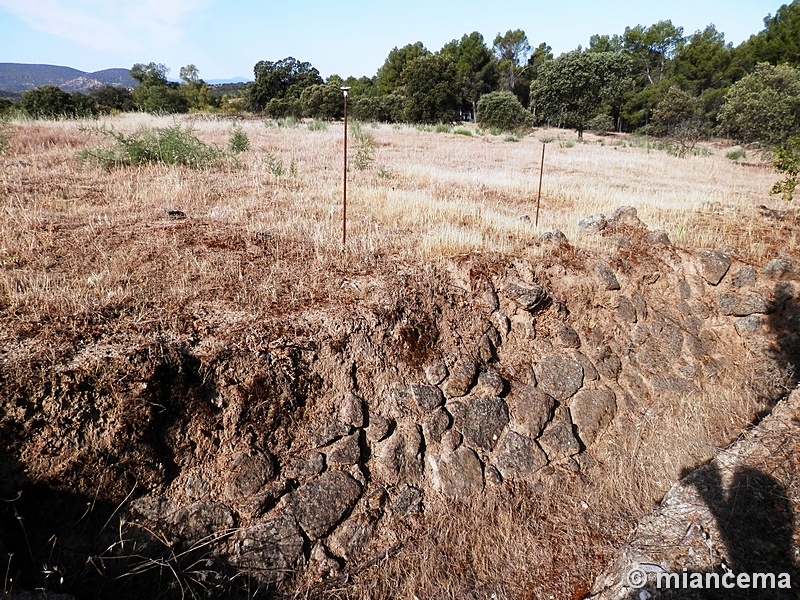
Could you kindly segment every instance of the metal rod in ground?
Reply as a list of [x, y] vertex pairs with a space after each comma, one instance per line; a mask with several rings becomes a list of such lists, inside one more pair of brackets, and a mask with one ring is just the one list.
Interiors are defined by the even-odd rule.
[[344, 96], [344, 154], [343, 177], [343, 201], [342, 224], [342, 246], [346, 246], [346, 232], [347, 198], [347, 100], [349, 88], [343, 88], [342, 89]]
[[540, 171], [539, 184], [537, 197], [537, 201], [535, 221], [535, 226], [538, 227], [540, 206], [541, 193], [542, 185], [543, 171], [545, 152], [546, 144], [543, 143], [542, 148], [542, 153]]

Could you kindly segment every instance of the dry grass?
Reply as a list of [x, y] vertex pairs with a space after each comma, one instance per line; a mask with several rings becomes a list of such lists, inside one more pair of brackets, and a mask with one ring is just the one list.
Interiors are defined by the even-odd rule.
[[[77, 150], [98, 143], [75, 122], [28, 122], [16, 124], [9, 151], [2, 157], [0, 243], [2, 303], [11, 310], [51, 311], [56, 306], [69, 313], [88, 307], [147, 304], [163, 306], [213, 298], [251, 305], [289, 307], [333, 298], [347, 274], [372, 272], [476, 250], [515, 254], [531, 247], [542, 231], [558, 227], [574, 244], [603, 248], [605, 239], [579, 236], [576, 223], [584, 216], [599, 212], [608, 214], [621, 205], [635, 205], [646, 224], [666, 230], [676, 245], [733, 247], [746, 259], [761, 261], [779, 249], [795, 250], [798, 234], [788, 221], [770, 221], [755, 210], [759, 204], [775, 204], [766, 194], [775, 175], [760, 164], [740, 164], [725, 158], [725, 148], [714, 149], [712, 156], [671, 157], [665, 153], [631, 147], [623, 140], [591, 138], [572, 147], [554, 142], [547, 149], [540, 227], [520, 217], [534, 217], [540, 143], [534, 135], [512, 144], [500, 137], [439, 134], [386, 126], [363, 128], [376, 139], [375, 166], [349, 174], [348, 248], [341, 250], [341, 125], [321, 129], [265, 127], [259, 120], [241, 123], [252, 143], [239, 168], [213, 168], [201, 171], [155, 165], [106, 172], [76, 163]], [[230, 121], [193, 119], [198, 137], [224, 147], [234, 126]], [[169, 126], [174, 119], [125, 114], [105, 123], [129, 134], [142, 126]], [[183, 210], [187, 219], [169, 219], [167, 210]], [[276, 177], [274, 163], [281, 164], [284, 173]]]

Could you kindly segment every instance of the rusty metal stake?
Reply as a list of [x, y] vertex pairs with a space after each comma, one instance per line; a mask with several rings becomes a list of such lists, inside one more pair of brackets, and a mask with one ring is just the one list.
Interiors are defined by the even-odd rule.
[[347, 198], [347, 105], [348, 91], [351, 87], [341, 87], [344, 97], [344, 156], [343, 179], [343, 201], [342, 224], [342, 246], [346, 247], [346, 232]]
[[540, 206], [541, 193], [542, 185], [543, 171], [545, 152], [546, 144], [543, 143], [542, 150], [542, 154], [540, 170], [539, 184], [537, 198], [537, 202], [535, 222], [535, 226], [538, 227]]

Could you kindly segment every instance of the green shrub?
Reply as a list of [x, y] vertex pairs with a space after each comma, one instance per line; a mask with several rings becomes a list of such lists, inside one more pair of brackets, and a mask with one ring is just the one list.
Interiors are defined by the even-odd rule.
[[746, 157], [746, 153], [744, 149], [740, 148], [736, 148], [727, 152], [725, 156], [731, 160], [738, 160]]
[[443, 123], [439, 123], [434, 126], [434, 131], [437, 133], [451, 133], [453, 129], [451, 125]]
[[783, 147], [776, 148], [773, 166], [778, 172], [786, 174], [786, 178], [774, 184], [770, 192], [771, 194], [776, 195], [780, 194], [783, 199], [787, 201], [792, 201], [794, 193], [800, 181], [800, 137], [791, 137]]
[[458, 127], [453, 130], [453, 133], [457, 135], [472, 136], [472, 132], [468, 129], [463, 127]]
[[519, 142], [521, 138], [519, 136], [515, 135], [508, 135], [504, 137], [504, 141], [509, 142]]
[[605, 134], [614, 129], [614, 122], [612, 117], [607, 114], [598, 114], [589, 121], [587, 125], [588, 129], [598, 134]]
[[81, 151], [78, 157], [81, 162], [93, 162], [106, 169], [124, 166], [135, 166], [150, 163], [158, 163], [170, 165], [183, 165], [195, 168], [202, 168], [223, 162], [230, 156], [218, 147], [205, 143], [195, 136], [191, 127], [182, 128], [179, 123], [168, 127], [154, 129], [143, 127], [129, 136], [111, 129], [99, 128], [85, 130], [114, 141], [114, 145], [110, 147], [87, 148]]
[[238, 124], [234, 129], [228, 143], [228, 148], [231, 153], [235, 154], [239, 154], [248, 150], [250, 146], [250, 142], [248, 136]]
[[328, 126], [324, 121], [318, 120], [314, 120], [307, 125], [308, 131], [323, 131], [327, 130]]
[[483, 127], [495, 128], [504, 131], [514, 131], [529, 128], [533, 122], [533, 116], [519, 101], [512, 92], [491, 92], [480, 97], [477, 105], [478, 121]]
[[369, 168], [374, 161], [375, 145], [373, 136], [369, 132], [365, 131], [360, 121], [353, 121], [350, 131], [350, 135], [355, 143], [355, 153], [352, 160], [353, 167], [358, 170], [365, 170]]

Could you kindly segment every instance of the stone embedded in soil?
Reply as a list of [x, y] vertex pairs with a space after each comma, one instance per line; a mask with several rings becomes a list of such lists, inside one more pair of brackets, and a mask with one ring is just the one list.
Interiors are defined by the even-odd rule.
[[348, 393], [342, 402], [339, 412], [339, 421], [355, 428], [360, 428], [364, 426], [365, 417], [364, 400], [353, 393]]
[[617, 409], [615, 393], [608, 389], [589, 390], [585, 389], [576, 393], [570, 403], [570, 411], [572, 419], [576, 427], [578, 436], [587, 446], [595, 440], [598, 434], [606, 428], [613, 419]]
[[451, 423], [451, 417], [445, 409], [438, 408], [427, 415], [423, 424], [423, 433], [427, 443], [440, 443], [443, 435], [450, 427]]
[[418, 407], [425, 411], [431, 411], [443, 404], [445, 400], [442, 391], [437, 387], [433, 385], [411, 384], [411, 393]]
[[503, 436], [495, 452], [495, 463], [504, 478], [512, 478], [525, 479], [530, 477], [538, 470], [546, 465], [548, 461], [546, 455], [533, 439], [527, 436], [521, 435], [513, 431], [508, 431]]
[[757, 279], [757, 273], [754, 267], [749, 265], [747, 265], [740, 268], [734, 276], [733, 279], [733, 284], [737, 287], [743, 287], [753, 285]]
[[400, 515], [405, 515], [419, 513], [422, 509], [422, 502], [425, 494], [419, 489], [413, 486], [405, 485], [400, 487], [399, 491], [392, 501], [391, 506], [393, 513]]
[[497, 372], [492, 369], [488, 369], [479, 373], [477, 384], [474, 390], [475, 395], [497, 396], [501, 395], [505, 390], [506, 384], [502, 377]]
[[439, 385], [448, 377], [448, 369], [443, 363], [436, 363], [430, 365], [425, 368], [425, 375], [428, 382], [432, 385]]
[[553, 230], [544, 232], [539, 239], [539, 243], [544, 244], [562, 245], [569, 243], [566, 237], [558, 228]]
[[233, 512], [226, 505], [215, 502], [196, 502], [180, 510], [174, 517], [181, 537], [190, 542], [202, 540], [219, 532], [230, 530], [235, 522]]
[[552, 421], [548, 424], [543, 433], [538, 440], [539, 444], [545, 452], [550, 461], [556, 461], [567, 457], [576, 455], [581, 452], [581, 446], [574, 434], [574, 427], [568, 409], [564, 406], [560, 406], [555, 411]]
[[352, 465], [358, 463], [361, 458], [361, 450], [359, 438], [359, 432], [355, 432], [339, 440], [326, 450], [327, 463], [333, 466]]
[[422, 457], [423, 439], [419, 426], [414, 423], [400, 423], [390, 437], [373, 449], [373, 471], [383, 482], [393, 485], [403, 481], [408, 482], [415, 482], [421, 477], [423, 469], [423, 461]]
[[474, 385], [478, 371], [478, 367], [476, 363], [467, 360], [456, 365], [447, 380], [444, 391], [448, 398], [465, 396], [471, 387]]
[[317, 428], [310, 434], [310, 440], [315, 447], [321, 447], [329, 445], [332, 442], [349, 434], [352, 429], [350, 425], [342, 422], [335, 418], [326, 418], [319, 421]]
[[583, 385], [584, 374], [582, 366], [573, 359], [555, 355], [543, 357], [534, 367], [534, 371], [539, 388], [559, 401], [563, 401], [574, 395]]
[[788, 273], [795, 273], [795, 266], [788, 260], [780, 258], [770, 260], [762, 269], [761, 273], [771, 277], [778, 277]]
[[607, 221], [609, 226], [624, 225], [637, 228], [646, 228], [645, 224], [638, 218], [637, 208], [629, 206], [620, 206], [608, 217]]
[[369, 423], [366, 432], [367, 440], [373, 443], [382, 441], [388, 436], [393, 422], [388, 418], [376, 413], [369, 413]]
[[288, 515], [282, 515], [240, 530], [237, 534], [231, 559], [232, 564], [241, 569], [250, 570], [264, 575], [269, 579], [280, 581], [293, 572], [302, 557], [304, 540], [293, 518]]
[[672, 245], [671, 241], [666, 231], [660, 230], [653, 230], [655, 231], [648, 232], [645, 236], [645, 242], [653, 246], [657, 246], [668, 247]]
[[317, 452], [313, 452], [305, 458], [294, 457], [289, 460], [283, 470], [283, 475], [288, 478], [292, 479], [303, 480], [320, 474], [324, 470], [325, 464], [325, 456], [321, 453]]
[[273, 461], [270, 456], [258, 453], [250, 455], [243, 452], [237, 456], [229, 466], [225, 487], [225, 497], [232, 502], [241, 502], [256, 494], [260, 489], [274, 477], [275, 469]]
[[358, 557], [374, 537], [376, 525], [366, 514], [358, 514], [349, 518], [330, 535], [326, 540], [327, 547], [333, 555], [348, 560]]
[[192, 500], [200, 500], [206, 498], [210, 492], [210, 484], [200, 477], [194, 474], [189, 474], [184, 485], [184, 490], [188, 498]]
[[596, 215], [591, 215], [579, 221], [578, 225], [580, 233], [584, 234], [591, 233], [597, 233], [605, 229], [608, 224], [606, 217], [602, 214], [594, 214]]
[[510, 413], [512, 427], [519, 432], [535, 438], [541, 434], [546, 424], [551, 418], [556, 405], [554, 398], [543, 391], [531, 386], [521, 385], [513, 388], [507, 399]]
[[720, 311], [723, 315], [730, 316], [744, 317], [755, 314], [768, 314], [774, 311], [775, 307], [773, 303], [758, 294], [751, 293], [745, 296], [734, 294], [721, 294], [719, 297], [719, 305]]
[[505, 287], [505, 294], [521, 308], [528, 312], [534, 312], [546, 306], [550, 302], [550, 297], [547, 291], [536, 283], [529, 287], [524, 287], [511, 283]]
[[322, 537], [338, 524], [347, 513], [353, 508], [361, 493], [361, 486], [348, 474], [341, 471], [327, 471], [315, 480], [302, 486], [287, 496], [285, 500], [287, 509], [296, 519], [298, 524], [311, 540]]
[[488, 450], [493, 450], [503, 430], [509, 422], [508, 407], [503, 399], [496, 397], [471, 397], [451, 405], [450, 410], [454, 418], [454, 425], [463, 435], [465, 443], [473, 447]]
[[455, 498], [466, 498], [477, 495], [483, 490], [484, 484], [482, 465], [475, 452], [465, 446], [461, 446], [452, 453], [446, 453], [438, 458], [431, 456], [427, 457], [431, 468], [434, 488], [446, 495]]
[[755, 334], [763, 327], [763, 318], [758, 315], [751, 315], [737, 320], [734, 324], [735, 330], [740, 337], [747, 337]]
[[701, 249], [693, 252], [698, 260], [698, 268], [701, 275], [710, 285], [718, 285], [729, 269], [731, 265], [731, 259], [723, 253], [712, 249]]
[[558, 321], [553, 326], [554, 341], [561, 347], [575, 349], [580, 348], [581, 342], [579, 335], [572, 327], [565, 323]]
[[595, 264], [595, 270], [603, 283], [605, 289], [609, 291], [614, 291], [622, 289], [613, 270], [606, 265], [601, 263]]

